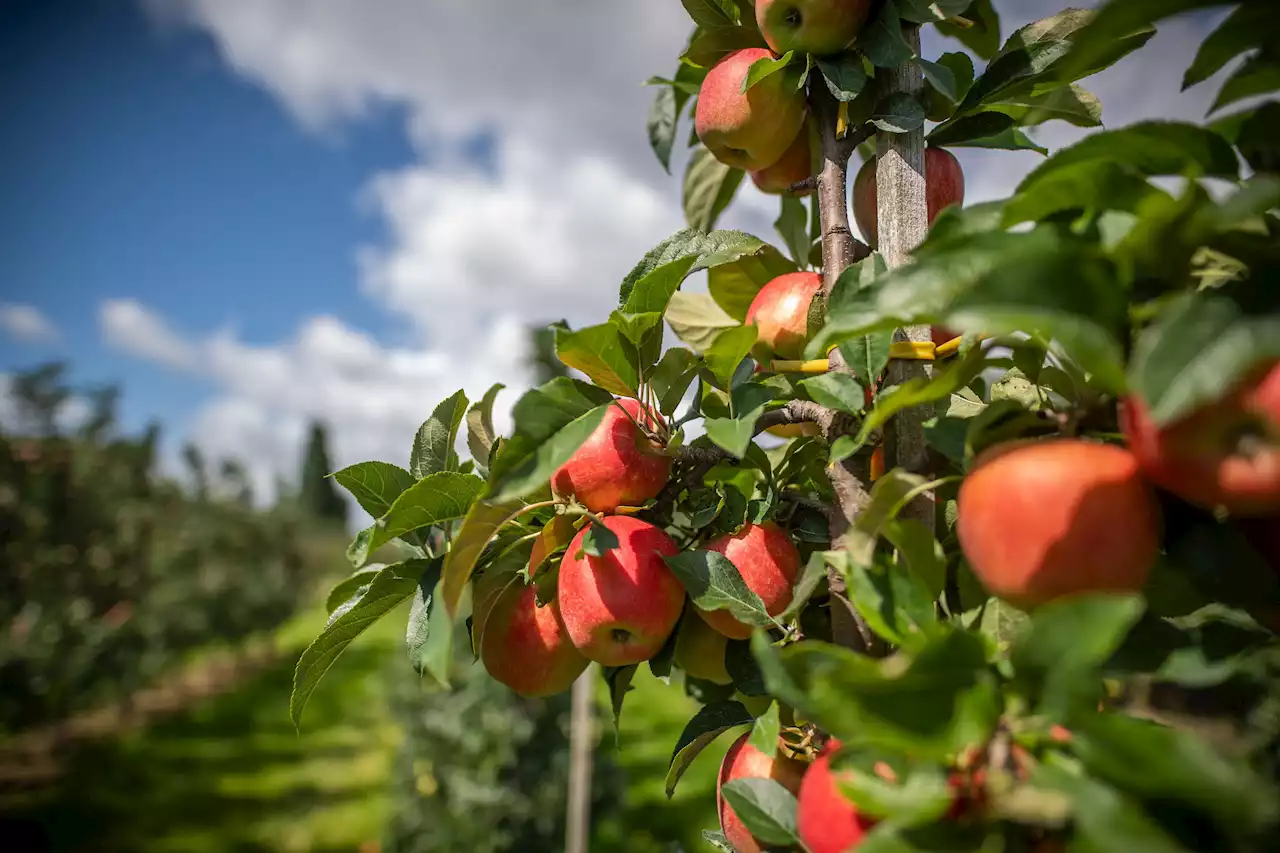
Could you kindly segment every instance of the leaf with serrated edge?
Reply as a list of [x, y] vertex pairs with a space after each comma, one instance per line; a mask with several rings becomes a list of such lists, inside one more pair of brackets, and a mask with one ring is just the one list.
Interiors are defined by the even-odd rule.
[[296, 728], [300, 724], [302, 712], [310, 696], [324, 675], [348, 645], [369, 627], [412, 594], [426, 561], [409, 561], [387, 567], [379, 572], [364, 595], [349, 608], [339, 612], [302, 654], [295, 668], [290, 703], [290, 717]]
[[612, 323], [605, 323], [573, 331], [557, 327], [555, 331], [556, 354], [565, 365], [579, 370], [600, 387], [614, 394], [631, 397], [637, 396], [638, 376], [637, 364], [638, 358], [635, 349]]
[[460, 390], [436, 406], [430, 417], [420, 427], [415, 437], [410, 458], [410, 474], [419, 479], [433, 473], [457, 470], [458, 461], [454, 447], [459, 427], [464, 417], [468, 402], [464, 392]]
[[668, 798], [672, 796], [683, 773], [700, 752], [720, 735], [732, 728], [753, 723], [753, 718], [741, 703], [734, 701], [721, 701], [707, 705], [700, 709], [686, 725], [678, 740], [670, 760], [665, 783], [665, 791]]
[[356, 464], [337, 471], [332, 475], [336, 481], [350, 492], [364, 510], [376, 519], [388, 511], [397, 497], [414, 484], [415, 478], [410, 472], [390, 463], [371, 461]]
[[728, 390], [731, 384], [730, 380], [742, 359], [746, 357], [757, 340], [758, 330], [754, 325], [732, 327], [721, 332], [706, 352], [705, 359], [707, 367], [721, 389]]
[[705, 353], [712, 345], [723, 330], [740, 325], [739, 321], [726, 313], [709, 294], [677, 292], [672, 297], [664, 317], [676, 336], [696, 352]]
[[709, 611], [724, 609], [744, 623], [757, 626], [773, 625], [773, 621], [759, 596], [747, 586], [736, 566], [723, 555], [712, 551], [692, 550], [663, 559], [684, 585], [695, 605]]
[[468, 447], [474, 460], [481, 465], [487, 465], [490, 453], [496, 436], [493, 421], [493, 406], [497, 396], [506, 386], [501, 383], [494, 383], [479, 401], [471, 407], [466, 414]]
[[451, 616], [456, 617], [458, 604], [478, 559], [501, 525], [521, 504], [515, 501], [500, 503], [477, 501], [468, 511], [454, 538], [451, 548], [446, 556], [442, 572], [443, 596]]
[[331, 589], [326, 599], [326, 610], [330, 615], [340, 606], [355, 598], [359, 597], [380, 571], [381, 567], [361, 570], [340, 582]]
[[425, 477], [401, 494], [377, 523], [369, 544], [371, 552], [393, 539], [420, 528], [463, 517], [484, 488], [484, 481], [474, 475], [451, 472], [441, 472]]
[[766, 755], [772, 754], [777, 750], [780, 731], [781, 727], [779, 713], [779, 707], [775, 701], [769, 705], [767, 710], [755, 719], [750, 735], [749, 744]]
[[721, 788], [721, 794], [750, 833], [761, 842], [773, 845], [793, 845], [799, 842], [796, 826], [796, 797], [777, 780], [765, 778], [741, 778], [725, 783]]

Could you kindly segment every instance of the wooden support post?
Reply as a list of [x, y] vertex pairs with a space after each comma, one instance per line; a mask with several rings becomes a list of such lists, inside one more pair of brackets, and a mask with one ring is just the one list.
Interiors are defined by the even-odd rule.
[[[877, 133], [877, 156], [878, 246], [890, 270], [908, 263], [910, 254], [924, 239], [928, 227], [925, 185], [924, 137], [922, 128], [905, 134]], [[922, 423], [933, 414], [927, 407], [916, 407], [902, 412], [890, 420], [885, 429], [886, 468], [904, 466], [912, 470], [922, 469], [928, 454]], [[880, 70], [882, 97], [898, 91], [918, 95], [923, 89], [922, 69], [914, 59], [895, 69]], [[887, 385], [897, 385], [917, 377], [928, 376], [930, 362], [894, 359], [887, 369]], [[904, 510], [904, 515], [922, 522], [932, 531], [934, 526], [934, 505], [931, 495], [923, 495]], [[925, 342], [932, 340], [929, 326], [913, 326], [895, 330], [894, 340]], [[917, 58], [920, 51], [919, 25], [905, 25], [902, 34]]]
[[566, 816], [566, 853], [588, 853], [590, 830], [591, 782], [593, 765], [592, 752], [594, 736], [594, 697], [593, 692], [596, 676], [595, 664], [588, 667], [572, 686], [571, 699], [570, 759]]

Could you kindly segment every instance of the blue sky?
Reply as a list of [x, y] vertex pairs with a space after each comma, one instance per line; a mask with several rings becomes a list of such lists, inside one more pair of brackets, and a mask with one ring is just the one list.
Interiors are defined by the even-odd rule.
[[371, 172], [413, 160], [397, 109], [390, 107], [321, 135], [303, 128], [266, 92], [228, 70], [205, 33], [189, 30], [161, 33], [136, 5], [122, 0], [18, 0], [0, 5], [0, 91], [7, 128], [0, 145], [0, 256], [6, 260], [0, 300], [33, 304], [60, 330], [59, 340], [44, 345], [0, 338], [0, 370], [12, 370], [49, 357], [67, 358], [85, 381], [121, 381], [125, 389], [123, 408], [130, 425], [155, 415], [179, 428], [192, 407], [209, 392], [208, 384], [129, 357], [104, 344], [96, 328], [101, 300], [133, 296], [168, 316], [177, 327], [200, 332], [231, 323], [247, 341], [269, 342], [289, 335], [303, 314], [320, 311], [339, 315], [356, 325], [390, 332], [391, 318], [359, 295], [351, 247], [382, 232], [378, 218], [356, 209], [355, 193]]
[[[524, 326], [547, 321], [597, 322], [613, 307], [618, 281], [646, 250], [682, 225], [678, 178], [666, 175], [648, 150], [643, 121], [653, 94], [641, 81], [671, 74], [690, 25], [679, 2], [438, 0], [10, 0], [0, 4], [0, 188], [0, 375], [51, 358], [66, 358], [84, 381], [120, 381], [127, 429], [156, 416], [165, 424], [169, 455], [183, 439], [248, 462], [260, 487], [296, 470], [299, 443], [312, 417], [331, 425], [335, 465], [375, 458], [402, 462], [414, 430], [436, 402], [462, 387], [473, 400], [499, 381], [498, 426], [527, 381]], [[1176, 84], [1207, 24], [1204, 18], [1169, 23], [1140, 56], [1085, 82], [1103, 101], [1109, 127], [1155, 117], [1199, 118], [1217, 86], [1214, 80], [1183, 96]], [[1038, 161], [1036, 155], [961, 150], [969, 202], [1002, 196]], [[777, 203], [747, 187], [720, 223], [770, 237]], [[1060, 0], [1000, 1], [1006, 31], [1061, 8]], [[1049, 125], [1038, 139], [1052, 149], [1080, 138], [1078, 129]], [[926, 30], [925, 55], [957, 48]], [[688, 153], [680, 149], [672, 166], [678, 177]]]

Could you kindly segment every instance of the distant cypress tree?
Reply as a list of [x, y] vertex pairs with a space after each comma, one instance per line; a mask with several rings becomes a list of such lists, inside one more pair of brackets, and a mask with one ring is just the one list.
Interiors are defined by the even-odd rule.
[[327, 449], [327, 432], [323, 424], [312, 421], [299, 484], [301, 508], [316, 518], [333, 521], [346, 525], [349, 506], [339, 493], [335, 484], [328, 476], [333, 471]]
[[560, 361], [555, 349], [555, 327], [567, 325], [562, 321], [546, 326], [530, 326], [529, 335], [531, 351], [529, 355], [529, 365], [533, 372], [535, 384], [541, 385], [557, 377], [568, 375], [568, 368]]

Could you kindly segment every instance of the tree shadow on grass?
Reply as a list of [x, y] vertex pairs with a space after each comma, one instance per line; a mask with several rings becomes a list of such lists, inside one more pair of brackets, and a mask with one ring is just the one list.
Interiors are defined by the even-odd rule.
[[133, 734], [83, 746], [68, 761], [59, 782], [41, 796], [0, 816], [0, 831], [12, 825], [20, 846], [3, 845], [6, 850], [58, 853], [179, 850], [188, 851], [267, 851], [286, 847], [310, 850], [355, 850], [358, 840], [300, 839], [301, 825], [335, 811], [364, 813], [369, 839], [376, 839], [382, 825], [388, 756], [377, 735], [387, 726], [380, 678], [388, 656], [384, 645], [358, 643], [349, 648], [308, 703], [300, 734], [288, 719], [288, 700], [296, 654], [288, 654], [232, 691]]

